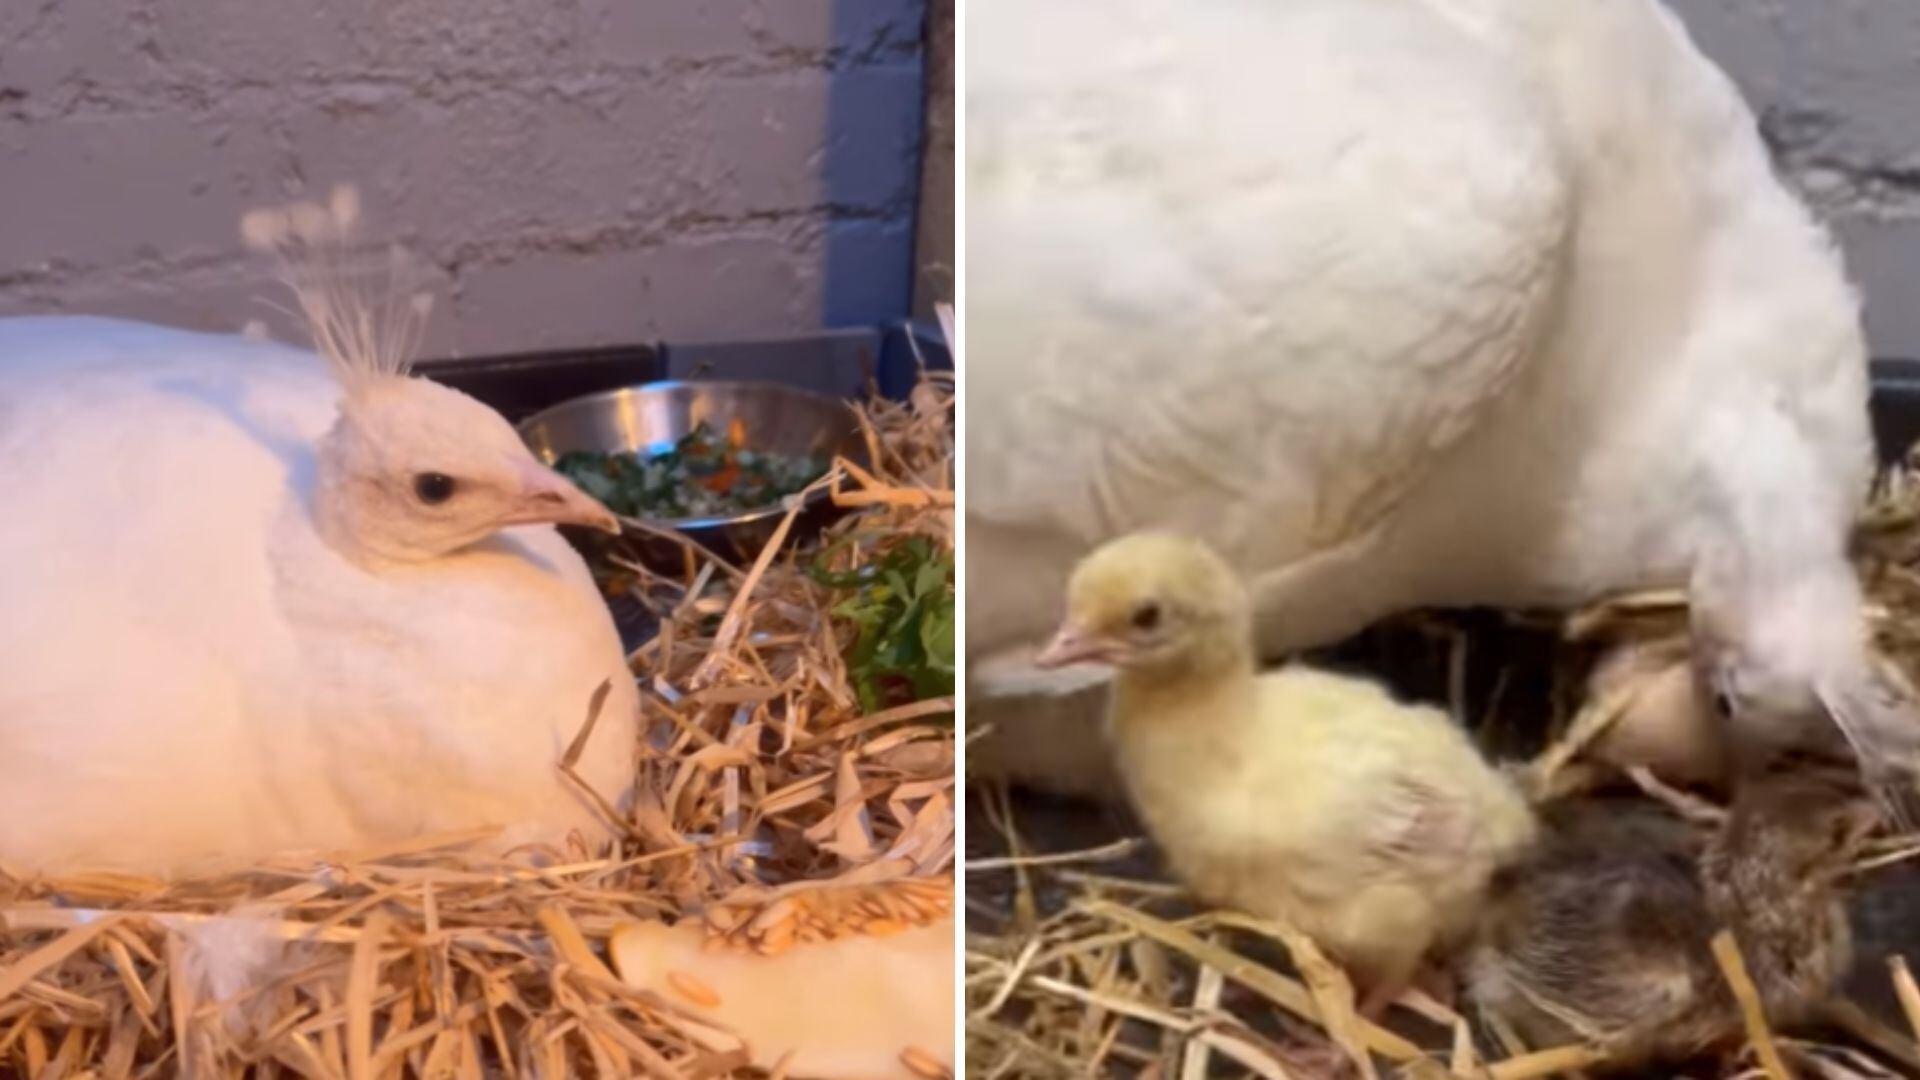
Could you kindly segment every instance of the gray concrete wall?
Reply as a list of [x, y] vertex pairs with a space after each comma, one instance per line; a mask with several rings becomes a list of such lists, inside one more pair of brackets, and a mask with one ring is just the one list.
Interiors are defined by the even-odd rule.
[[1748, 97], [1787, 175], [1835, 228], [1846, 249], [1852, 271], [1865, 289], [1869, 335], [1877, 354], [1920, 358], [1920, 3], [1913, 0], [1671, 0], [1703, 49], [1726, 68]]
[[910, 308], [922, 114], [923, 0], [0, 0], [0, 314], [68, 310], [136, 316], [207, 328], [235, 329], [262, 312], [256, 297], [278, 298], [237, 242], [241, 211], [348, 180], [359, 185], [371, 232], [409, 240], [430, 260], [440, 300], [428, 353], [453, 356], [636, 341], [772, 335], [903, 317]]

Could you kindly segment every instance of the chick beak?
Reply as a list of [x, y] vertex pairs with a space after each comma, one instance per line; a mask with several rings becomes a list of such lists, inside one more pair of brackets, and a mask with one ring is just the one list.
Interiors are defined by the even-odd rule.
[[546, 524], [583, 526], [616, 535], [622, 531], [619, 519], [603, 505], [586, 494], [571, 482], [551, 469], [530, 463], [521, 469], [518, 498], [501, 523], [505, 525]]
[[1034, 665], [1047, 671], [1079, 663], [1112, 663], [1117, 657], [1119, 649], [1116, 643], [1088, 632], [1074, 623], [1070, 622], [1063, 625], [1051, 641], [1034, 659]]

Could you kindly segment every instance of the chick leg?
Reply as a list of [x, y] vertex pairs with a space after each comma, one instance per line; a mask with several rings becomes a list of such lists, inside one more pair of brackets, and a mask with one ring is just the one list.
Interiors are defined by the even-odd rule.
[[[1434, 1019], [1434, 1005], [1445, 1012], [1453, 1012], [1456, 997], [1454, 985], [1444, 971], [1437, 966], [1423, 965], [1419, 970], [1397, 978], [1372, 983], [1356, 1009], [1368, 1021], [1380, 1022], [1393, 1007], [1404, 1002], [1417, 1013]], [[1426, 1001], [1407, 1000], [1410, 994], [1425, 996]]]
[[1356, 1011], [1370, 1021], [1379, 1021], [1412, 986], [1420, 966], [1421, 955], [1417, 952], [1410, 956], [1399, 954], [1372, 957], [1357, 970], [1349, 969], [1356, 982], [1366, 988], [1360, 996]]
[[1371, 1022], [1379, 1023], [1413, 984], [1410, 972], [1387, 979], [1374, 981], [1358, 1004], [1357, 1011], [1364, 1018]]

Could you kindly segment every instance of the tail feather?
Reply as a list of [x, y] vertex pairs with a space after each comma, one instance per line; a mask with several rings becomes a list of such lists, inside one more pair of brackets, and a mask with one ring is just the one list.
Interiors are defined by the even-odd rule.
[[192, 986], [185, 988], [193, 1001], [222, 1005], [221, 1016], [228, 1037], [245, 1038], [270, 1005], [258, 995], [248, 995], [274, 979], [288, 963], [289, 945], [274, 914], [256, 909], [174, 925], [172, 929], [182, 939], [184, 967]]

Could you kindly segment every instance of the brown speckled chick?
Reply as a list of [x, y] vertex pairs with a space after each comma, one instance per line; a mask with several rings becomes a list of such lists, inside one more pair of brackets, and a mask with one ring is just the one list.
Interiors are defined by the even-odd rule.
[[1536, 1048], [1586, 1040], [1607, 1049], [1614, 1065], [1629, 1066], [1686, 1059], [1740, 1040], [1741, 1014], [1711, 953], [1710, 939], [1723, 928], [1733, 932], [1771, 1021], [1787, 1028], [1804, 1021], [1847, 969], [1851, 938], [1835, 881], [1876, 819], [1871, 805], [1846, 777], [1798, 773], [1757, 779], [1740, 793], [1726, 822], [1707, 838], [1654, 804], [1636, 800], [1580, 799], [1547, 811], [1547, 831], [1534, 854], [1498, 878], [1474, 947], [1465, 960], [1467, 992], [1482, 1011], [1502, 1017]]

